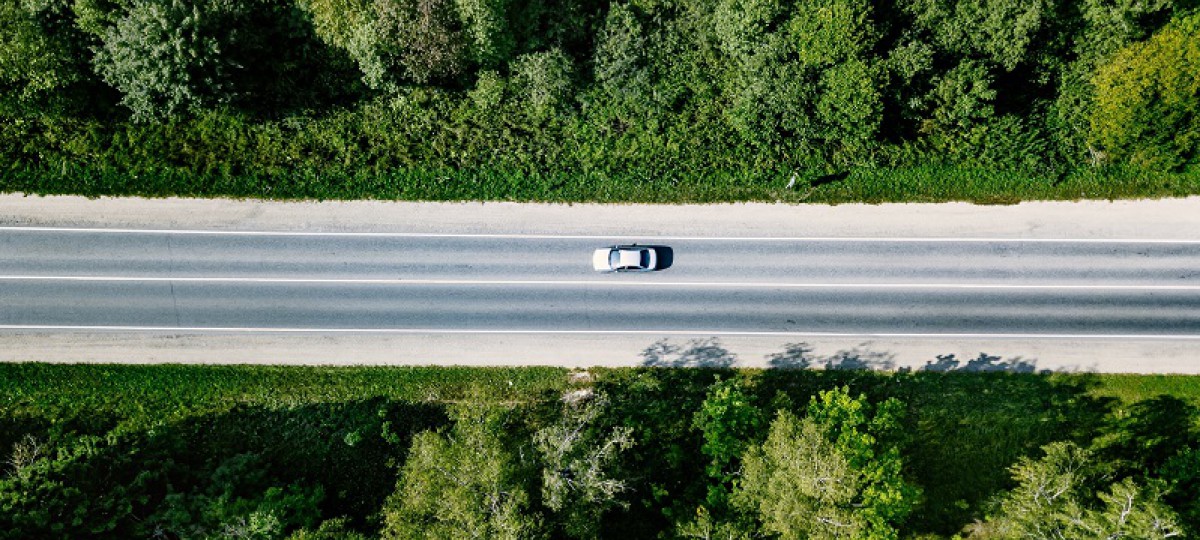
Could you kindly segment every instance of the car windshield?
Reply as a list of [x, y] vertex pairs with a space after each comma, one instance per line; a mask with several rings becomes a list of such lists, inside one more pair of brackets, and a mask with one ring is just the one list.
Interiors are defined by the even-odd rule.
[[609, 259], [609, 264], [610, 268], [618, 268], [620, 265], [620, 250], [615, 249], [610, 252]]
[[648, 250], [646, 251], [642, 251], [640, 259], [641, 261], [641, 268], [645, 268], [649, 267], [650, 263], [650, 255]]

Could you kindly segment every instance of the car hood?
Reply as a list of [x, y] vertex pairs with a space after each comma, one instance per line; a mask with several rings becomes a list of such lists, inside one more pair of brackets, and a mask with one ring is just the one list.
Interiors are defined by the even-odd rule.
[[595, 249], [593, 256], [593, 268], [596, 270], [611, 270], [609, 263], [609, 256], [611, 252], [611, 248]]

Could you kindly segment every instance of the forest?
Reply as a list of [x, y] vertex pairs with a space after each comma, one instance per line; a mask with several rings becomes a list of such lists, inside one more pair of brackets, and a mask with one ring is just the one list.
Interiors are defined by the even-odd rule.
[[7, 0], [0, 4], [0, 191], [50, 194], [255, 197], [259, 198], [665, 202], [761, 200], [807, 202], [964, 200], [997, 204], [1022, 200], [1178, 196], [1200, 193], [1200, 13], [1194, 0], [400, 0]]
[[1192, 539], [1200, 533], [1200, 387], [1197, 377], [1038, 373], [1025, 362], [943, 356], [918, 370], [888, 372], [854, 369], [863, 361], [849, 356], [811, 360], [800, 345], [777, 356], [772, 370], [654, 367], [571, 370], [555, 368], [345, 367], [0, 364], [0, 538], [364, 540], [368, 539], [914, 539]]

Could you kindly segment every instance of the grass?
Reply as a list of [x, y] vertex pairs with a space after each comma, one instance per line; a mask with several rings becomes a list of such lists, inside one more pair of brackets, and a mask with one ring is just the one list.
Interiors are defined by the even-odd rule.
[[75, 365], [32, 363], [0, 364], [0, 407], [5, 416], [47, 419], [50, 423], [71, 422], [102, 432], [119, 424], [142, 426], [196, 415], [213, 414], [248, 405], [282, 409], [322, 403], [348, 402], [377, 398], [413, 402], [442, 402], [463, 399], [471, 394], [472, 387], [486, 387], [490, 399], [513, 401], [532, 399], [548, 391], [565, 387], [567, 370], [554, 368], [309, 367], [258, 366], [118, 365]]
[[[704, 460], [690, 418], [715, 378], [744, 377], [760, 407], [802, 409], [816, 392], [843, 385], [876, 399], [895, 397], [908, 404], [907, 475], [922, 487], [925, 498], [908, 524], [913, 533], [948, 537], [979, 516], [983, 503], [1009, 485], [1008, 467], [1051, 441], [1073, 440], [1086, 444], [1131, 405], [1166, 394], [1200, 408], [1200, 376], [930, 372], [896, 373], [856, 371], [594, 368], [595, 384], [612, 397], [608, 421], [633, 428], [638, 441], [627, 466], [637, 473], [635, 505], [609, 523], [614, 536], [651, 537], [667, 525], [663, 509], [675, 504], [682, 513], [702, 494]], [[386, 476], [388, 469], [375, 461], [387, 453], [385, 446], [339, 446], [341, 439], [377, 434], [380, 421], [399, 422], [412, 417], [412, 430], [439, 424], [439, 412], [449, 402], [478, 398], [509, 402], [546, 402], [569, 386], [566, 369], [551, 368], [195, 366], [179, 365], [72, 365], [21, 363], [0, 365], [0, 447], [8, 447], [23, 434], [100, 435], [117, 430], [155, 432], [164, 437], [203, 442], [207, 452], [276, 452], [272, 458], [294, 469], [328, 477], [324, 482], [344, 483], [346, 474]], [[348, 484], [348, 495], [334, 502], [346, 511], [365, 514], [391, 487], [386, 478], [357, 491]], [[329, 462], [306, 463], [313, 455]]]
[[69, 194], [89, 196], [204, 197], [341, 200], [359, 199], [460, 201], [491, 200], [562, 203], [583, 202], [632, 203], [707, 203], [753, 201], [838, 204], [845, 203], [923, 202], [967, 201], [983, 204], [1009, 204], [1031, 200], [1123, 199], [1177, 197], [1200, 194], [1200, 168], [1173, 173], [1119, 169], [1082, 169], [1054, 178], [1009, 171], [947, 165], [900, 168], [865, 168], [849, 170], [844, 178], [815, 186], [802, 182], [793, 189], [785, 189], [790, 173], [712, 170], [605, 174], [598, 172], [531, 173], [488, 169], [394, 169], [380, 174], [358, 170], [286, 170], [268, 174], [203, 174], [184, 169], [149, 170], [133, 173], [121, 169], [67, 166], [35, 168], [16, 166], [0, 176], [0, 191], [46, 195]]

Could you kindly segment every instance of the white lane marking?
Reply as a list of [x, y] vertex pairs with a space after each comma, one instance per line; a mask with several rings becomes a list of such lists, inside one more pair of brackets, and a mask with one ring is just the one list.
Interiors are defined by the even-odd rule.
[[376, 334], [438, 334], [523, 335], [641, 335], [664, 336], [730, 336], [895, 338], [1028, 339], [1074, 339], [1078, 340], [1099, 339], [1192, 340], [1200, 340], [1200, 334], [1048, 334], [1026, 333], [916, 333], [870, 332], [741, 331], [657, 330], [529, 330], [507, 329], [363, 328], [294, 328], [272, 327], [192, 327], [95, 325], [82, 326], [70, 325], [0, 325], [0, 330], [29, 331], [90, 331], [232, 333], [353, 333]]
[[0, 226], [0, 232], [38, 232], [185, 235], [274, 236], [289, 237], [371, 237], [394, 238], [466, 238], [595, 240], [607, 241], [612, 240], [744, 241], [749, 242], [886, 242], [909, 243], [982, 243], [993, 242], [1016, 243], [1066, 243], [1167, 244], [1200, 244], [1200, 239], [1143, 239], [1121, 238], [1055, 238], [919, 237], [720, 237], [653, 235], [574, 235], [550, 234], [482, 233], [363, 232], [279, 231], [211, 230], [179, 229], [145, 229], [20, 226]]
[[896, 283], [781, 283], [759, 282], [678, 282], [591, 280], [464, 280], [442, 279], [303, 278], [207, 277], [121, 276], [70, 276], [0, 275], [0, 281], [134, 282], [211, 283], [394, 285], [535, 286], [665, 287], [680, 288], [805, 288], [908, 289], [966, 289], [1041, 290], [1053, 289], [1076, 290], [1186, 291], [1200, 291], [1200, 285], [1048, 284]]

